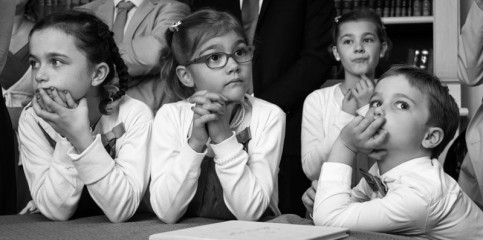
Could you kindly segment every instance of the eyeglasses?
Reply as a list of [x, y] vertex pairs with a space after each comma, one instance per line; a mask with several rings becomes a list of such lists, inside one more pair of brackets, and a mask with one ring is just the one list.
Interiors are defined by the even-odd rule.
[[198, 57], [188, 62], [185, 66], [198, 63], [205, 63], [209, 69], [220, 69], [226, 66], [229, 58], [232, 57], [236, 62], [240, 64], [250, 62], [253, 58], [254, 46], [247, 46], [245, 47], [239, 48], [235, 50], [231, 53], [217, 52]]

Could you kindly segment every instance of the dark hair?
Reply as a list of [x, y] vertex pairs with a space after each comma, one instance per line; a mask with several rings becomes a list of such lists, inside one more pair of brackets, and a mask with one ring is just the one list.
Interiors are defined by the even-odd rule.
[[449, 93], [448, 87], [442, 85], [439, 78], [419, 68], [403, 65], [399, 65], [391, 68], [381, 75], [379, 82], [386, 78], [391, 76], [402, 75], [407, 79], [410, 85], [420, 90], [427, 97], [429, 104], [429, 118], [426, 124], [429, 126], [439, 127], [443, 130], [444, 134], [442, 142], [432, 150], [432, 158], [437, 158], [446, 146], [453, 138], [459, 125], [459, 109], [454, 99]]
[[207, 9], [202, 9], [191, 14], [176, 24], [170, 27], [170, 30], [166, 31], [166, 38], [169, 48], [162, 49], [161, 58], [161, 78], [166, 79], [168, 87], [175, 97], [179, 99], [184, 99], [190, 96], [194, 93], [194, 89], [184, 86], [178, 79], [176, 73], [176, 67], [187, 63], [192, 57], [197, 48], [212, 38], [223, 35], [232, 31], [243, 37], [246, 43], [246, 38], [243, 29], [238, 20], [228, 13]]
[[388, 48], [387, 51], [388, 53], [392, 45], [392, 44], [386, 33], [385, 28], [379, 15], [373, 10], [364, 8], [365, 9], [360, 9], [349, 12], [340, 16], [336, 17], [335, 22], [332, 33], [333, 40], [333, 44], [336, 45], [338, 36], [339, 35], [340, 27], [343, 23], [358, 21], [362, 21], [363, 20], [371, 22], [376, 26], [376, 32], [377, 36], [381, 43], [386, 42]]
[[[64, 11], [51, 14], [36, 23], [30, 33], [29, 39], [34, 32], [49, 28], [53, 28], [61, 31], [73, 37], [77, 48], [84, 52], [86, 57], [91, 64], [106, 63], [110, 70], [106, 78], [100, 87], [101, 99], [99, 106], [99, 110], [106, 115], [106, 105], [111, 102], [119, 99], [124, 95], [127, 90], [130, 77], [128, 73], [128, 69], [120, 55], [119, 50], [113, 38], [113, 34], [109, 29], [107, 25], [95, 16], [86, 12], [78, 11]], [[119, 81], [120, 90], [113, 94], [109, 94], [104, 88], [105, 85], [112, 83], [114, 76], [114, 70], [117, 70]]]

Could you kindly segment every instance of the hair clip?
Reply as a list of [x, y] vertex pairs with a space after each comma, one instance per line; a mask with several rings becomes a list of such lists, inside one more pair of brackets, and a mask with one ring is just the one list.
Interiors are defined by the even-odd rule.
[[178, 32], [179, 30], [178, 26], [181, 25], [181, 21], [176, 21], [178, 22], [175, 22], [169, 27], [170, 31], [174, 32]]
[[340, 15], [338, 16], [337, 16], [334, 18], [334, 22], [337, 23], [338, 23], [338, 22], [341, 17]]

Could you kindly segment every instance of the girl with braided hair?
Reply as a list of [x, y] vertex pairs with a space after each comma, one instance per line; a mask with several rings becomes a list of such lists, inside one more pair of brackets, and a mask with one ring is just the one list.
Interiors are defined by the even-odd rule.
[[[152, 117], [151, 110], [143, 103], [125, 95], [129, 78], [127, 68], [122, 59], [107, 25], [93, 15], [83, 12], [67, 11], [49, 15], [35, 25], [30, 34], [30, 60], [35, 94], [31, 104], [24, 109], [19, 122], [20, 153], [33, 201], [43, 215], [52, 220], [65, 220], [104, 213], [111, 222], [120, 222], [128, 220], [137, 210], [143, 198], [149, 179], [149, 162], [146, 154], [151, 131]], [[113, 81], [115, 69], [119, 77], [118, 87]]]

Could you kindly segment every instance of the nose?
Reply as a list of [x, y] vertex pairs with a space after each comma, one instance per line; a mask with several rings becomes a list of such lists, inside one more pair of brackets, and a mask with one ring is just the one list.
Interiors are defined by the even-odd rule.
[[240, 64], [237, 62], [236, 62], [234, 58], [230, 56], [227, 60], [226, 70], [227, 74], [235, 73], [239, 73], [240, 71]]
[[355, 53], [364, 53], [365, 51], [363, 44], [361, 42], [357, 42], [355, 45], [354, 50]]
[[44, 68], [40, 67], [36, 68], [38, 69], [32, 69], [32, 73], [35, 80], [38, 84], [39, 84], [48, 80], [48, 77], [46, 72]]
[[377, 106], [379, 107], [375, 107], [374, 112], [374, 119], [376, 119], [384, 116], [384, 112], [381, 106]]

